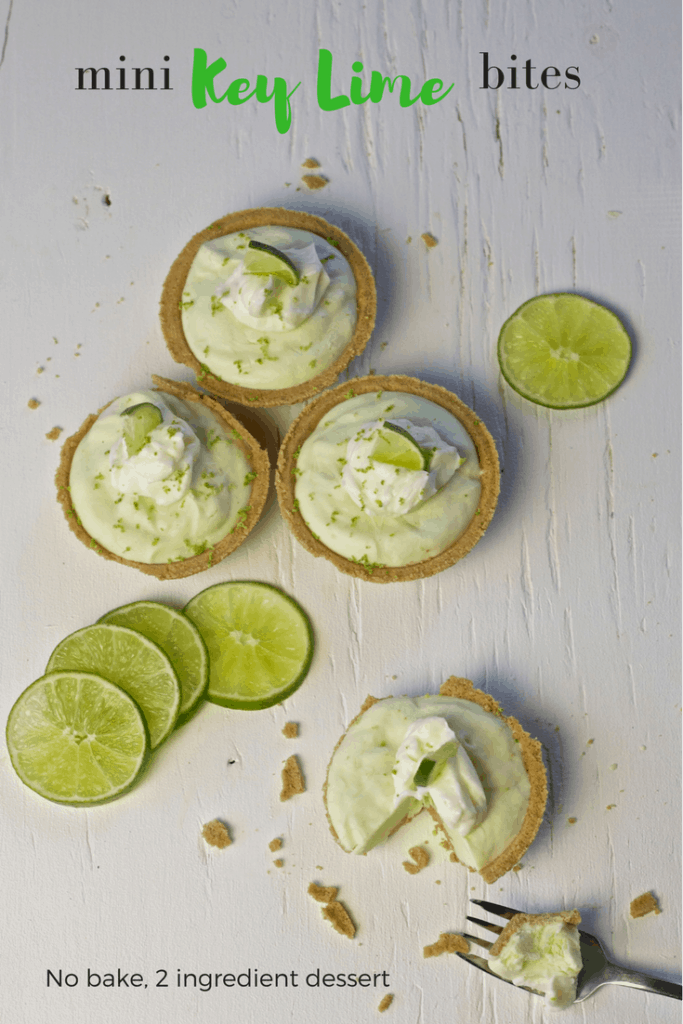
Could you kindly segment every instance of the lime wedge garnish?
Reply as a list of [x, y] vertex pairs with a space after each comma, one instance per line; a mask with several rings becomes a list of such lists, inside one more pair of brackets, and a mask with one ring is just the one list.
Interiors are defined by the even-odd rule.
[[281, 702], [298, 688], [307, 673], [313, 650], [312, 630], [308, 618], [296, 602], [275, 587], [261, 583], [240, 581], [218, 584], [205, 590], [192, 599], [184, 609], [185, 614], [195, 623], [207, 645], [210, 661], [210, 674], [207, 699], [226, 707], [254, 710], [268, 707]]
[[244, 268], [247, 273], [262, 276], [273, 276], [283, 279], [288, 285], [296, 286], [300, 279], [299, 272], [289, 257], [275, 247], [256, 240], [250, 240], [249, 249], [244, 259]]
[[617, 388], [626, 374], [631, 356], [631, 341], [621, 321], [604, 307], [571, 292], [539, 296], [525, 303], [504, 324], [499, 336], [498, 355], [501, 370], [506, 380], [519, 394], [537, 404], [559, 409], [578, 408], [599, 402]]
[[371, 454], [371, 458], [377, 462], [411, 470], [424, 470], [428, 468], [429, 454], [420, 447], [406, 430], [397, 425], [385, 422], [379, 431], [379, 438]]
[[177, 725], [186, 722], [198, 707], [208, 685], [209, 663], [206, 646], [196, 626], [182, 613], [165, 605], [150, 601], [138, 601], [113, 610], [100, 618], [99, 622], [121, 626], [137, 631], [159, 646], [169, 658], [179, 680], [181, 692], [181, 700]]
[[131, 629], [113, 625], [97, 624], [82, 629], [65, 638], [54, 650], [49, 660], [46, 671], [51, 672], [59, 670], [69, 671], [92, 672], [118, 685], [136, 701], [144, 714], [150, 737], [150, 744], [153, 750], [167, 737], [174, 727], [180, 704], [180, 686], [175, 672], [168, 658], [156, 644]]
[[98, 675], [80, 672], [58, 671], [48, 674], [31, 684], [18, 699], [10, 712], [6, 733], [7, 745], [12, 764], [23, 783], [45, 798], [74, 806], [86, 806], [115, 799], [132, 786], [145, 765], [149, 750], [147, 730], [143, 714], [133, 699], [119, 687]]
[[159, 426], [163, 419], [161, 411], [153, 403], [139, 403], [124, 410], [121, 415], [125, 417], [124, 424], [124, 435], [129, 456], [136, 455], [148, 442], [152, 431]]

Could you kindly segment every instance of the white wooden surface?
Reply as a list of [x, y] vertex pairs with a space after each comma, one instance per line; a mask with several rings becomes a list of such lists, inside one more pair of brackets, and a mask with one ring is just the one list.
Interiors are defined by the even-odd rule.
[[[208, 706], [161, 750], [145, 780], [131, 795], [105, 808], [77, 811], [52, 806], [21, 787], [0, 747], [2, 931], [0, 961], [1, 1018], [13, 1024], [223, 1021], [372, 1021], [384, 990], [312, 989], [303, 982], [308, 972], [389, 972], [392, 1024], [509, 1024], [547, 1019], [541, 1001], [485, 977], [452, 956], [423, 961], [421, 948], [444, 931], [464, 930], [469, 896], [488, 897], [530, 911], [576, 906], [616, 960], [677, 980], [680, 972], [679, 807], [679, 383], [678, 4], [435, 0], [205, 3], [0, 0], [3, 571], [0, 718], [43, 668], [56, 642], [117, 604], [145, 597], [181, 605], [207, 584], [248, 577], [280, 585], [310, 610], [318, 647], [308, 681], [285, 706], [252, 715]], [[366, 253], [376, 274], [380, 317], [368, 350], [350, 372], [405, 372], [445, 385], [478, 410], [496, 438], [504, 471], [500, 506], [486, 537], [460, 565], [431, 580], [382, 588], [344, 578], [297, 547], [274, 505], [240, 552], [204, 575], [163, 585], [88, 553], [68, 532], [52, 491], [59, 446], [44, 437], [57, 424], [68, 434], [109, 398], [148, 383], [151, 372], [189, 379], [167, 356], [156, 313], [166, 269], [191, 234], [231, 209], [280, 204], [320, 213], [347, 230]], [[521, 870], [490, 887], [442, 858], [424, 823], [363, 859], [343, 855], [327, 833], [320, 792], [331, 748], [366, 695], [433, 692], [450, 673], [472, 677], [545, 744], [552, 785], [546, 821]], [[636, 356], [624, 386], [602, 406], [565, 414], [540, 410], [513, 395], [499, 378], [494, 345], [502, 321], [533, 293], [576, 288], [617, 310], [632, 331]], [[335, 89], [346, 91], [354, 59], [371, 70], [456, 83], [438, 106], [400, 109], [395, 98], [330, 114], [315, 103], [317, 47], [333, 50]], [[278, 135], [270, 106], [192, 108], [189, 83], [194, 45], [227, 59], [230, 77], [300, 79], [290, 133]], [[679, 1003], [612, 987], [566, 1012], [567, 1021], [678, 1021]], [[580, 66], [579, 90], [480, 90], [481, 50], [496, 64]], [[128, 67], [170, 64], [173, 92], [78, 92], [77, 66], [118, 66], [123, 53]], [[235, 972], [297, 971], [298, 988], [195, 991], [175, 987], [176, 972]], [[311, 880], [336, 885], [359, 927], [353, 943], [333, 932], [305, 891]], [[309, 790], [286, 805], [278, 802], [281, 761], [299, 754]], [[148, 989], [86, 989], [86, 970], [143, 973]], [[231, 823], [234, 846], [211, 852], [198, 836], [202, 823], [218, 815]], [[400, 866], [410, 844], [424, 837], [434, 857], [426, 871], [412, 878]], [[331, 183], [317, 194], [300, 187], [301, 162], [313, 155]], [[632, 921], [628, 902], [652, 888], [663, 914]], [[46, 988], [47, 969], [78, 974], [78, 987]], [[282, 835], [284, 868], [276, 869], [267, 843]], [[272, 429], [286, 427], [296, 409], [263, 416]], [[302, 723], [298, 741], [285, 740], [279, 730], [287, 719]], [[440, 241], [430, 252], [419, 239], [428, 230]], [[171, 987], [155, 988], [164, 968]]]

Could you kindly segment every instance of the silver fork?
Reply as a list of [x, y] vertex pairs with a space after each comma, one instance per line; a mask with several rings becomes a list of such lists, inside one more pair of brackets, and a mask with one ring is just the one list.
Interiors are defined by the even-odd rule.
[[[577, 979], [577, 1002], [584, 1000], [594, 993], [597, 989], [607, 984], [617, 984], [632, 987], [678, 999], [683, 998], [681, 985], [657, 979], [640, 972], [619, 967], [608, 960], [597, 938], [584, 931], [580, 931], [581, 950], [583, 962], [583, 967]], [[475, 899], [471, 901], [490, 913], [509, 920], [516, 914], [521, 912], [488, 901]], [[456, 954], [501, 981], [508, 981], [491, 971], [486, 959], [471, 953]], [[498, 935], [502, 932], [503, 927], [468, 915], [467, 921], [481, 926]], [[465, 938], [488, 950], [494, 943], [466, 933]], [[524, 986], [518, 986], [538, 995], [542, 993]]]

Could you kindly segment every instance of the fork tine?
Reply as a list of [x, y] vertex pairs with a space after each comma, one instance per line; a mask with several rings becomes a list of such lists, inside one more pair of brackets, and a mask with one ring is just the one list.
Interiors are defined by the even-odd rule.
[[495, 914], [508, 920], [521, 912], [489, 901], [477, 899], [471, 899], [470, 901], [482, 907], [482, 908], [490, 913]]
[[469, 941], [469, 942], [473, 942], [489, 951], [493, 943], [487, 940], [465, 933], [463, 937]]
[[503, 927], [471, 916], [467, 916], [466, 920], [481, 926], [498, 935], [503, 931]]

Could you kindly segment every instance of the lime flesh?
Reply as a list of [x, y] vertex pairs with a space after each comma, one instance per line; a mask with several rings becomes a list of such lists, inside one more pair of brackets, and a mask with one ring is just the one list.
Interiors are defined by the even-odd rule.
[[116, 684], [128, 693], [142, 709], [148, 727], [152, 749], [158, 746], [171, 732], [177, 719], [180, 702], [180, 685], [171, 663], [160, 647], [139, 633], [124, 627], [106, 624], [96, 624], [82, 629], [65, 638], [54, 650], [49, 660], [46, 671], [71, 671], [92, 672]]
[[126, 417], [124, 421], [124, 434], [128, 456], [137, 455], [149, 441], [151, 432], [159, 426], [163, 418], [160, 410], [153, 403], [139, 403], [123, 411], [122, 416]]
[[275, 276], [285, 281], [289, 286], [296, 286], [299, 282], [300, 278], [298, 270], [288, 256], [273, 246], [252, 239], [249, 244], [249, 249], [244, 260], [244, 268], [247, 273], [262, 276]]
[[14, 704], [9, 716], [6, 733], [8, 751], [13, 765], [22, 782], [46, 799], [74, 806], [86, 806], [114, 799], [131, 787], [144, 767], [149, 753], [148, 735], [144, 717], [136, 702], [118, 686], [95, 674], [57, 671], [46, 675], [29, 686]]
[[137, 631], [159, 646], [169, 658], [179, 680], [181, 691], [181, 700], [177, 725], [185, 723], [197, 709], [208, 684], [209, 664], [206, 646], [196, 626], [182, 613], [163, 604], [149, 601], [138, 601], [113, 610], [100, 618], [99, 622], [121, 626]]
[[627, 372], [631, 356], [631, 341], [620, 320], [606, 308], [572, 292], [539, 296], [525, 303], [507, 320], [500, 332], [498, 344], [498, 358], [503, 375], [512, 388], [534, 403], [557, 409], [578, 408], [594, 404], [602, 400], [618, 387]]
[[378, 441], [372, 451], [371, 458], [378, 462], [411, 470], [423, 470], [427, 468], [427, 455], [406, 430], [397, 425], [386, 422], [380, 430]]
[[190, 601], [184, 611], [200, 631], [208, 648], [210, 661], [210, 674], [207, 699], [222, 706], [248, 710], [262, 709], [281, 702], [298, 688], [307, 673], [313, 650], [313, 638], [309, 620], [297, 603], [275, 587], [262, 583], [235, 581], [215, 585], [203, 591]]

